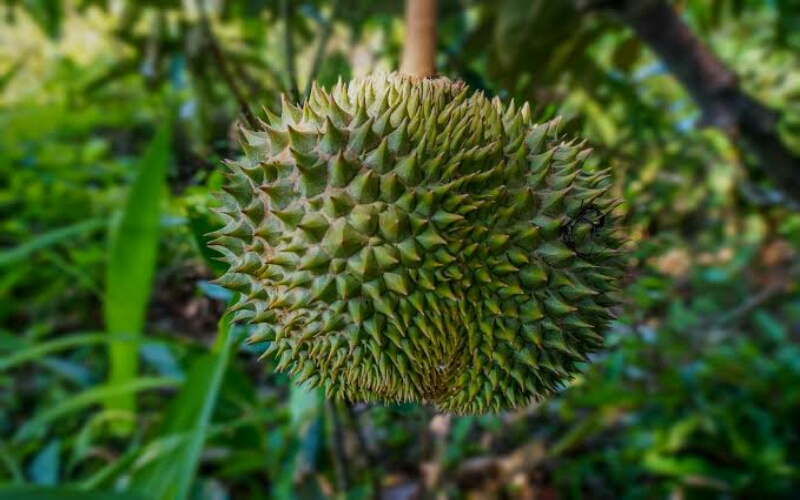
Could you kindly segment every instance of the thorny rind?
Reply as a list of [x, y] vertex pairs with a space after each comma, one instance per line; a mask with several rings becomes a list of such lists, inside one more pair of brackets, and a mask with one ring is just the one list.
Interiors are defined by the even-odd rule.
[[[234, 319], [254, 325], [253, 342], [270, 342], [265, 355], [274, 355], [298, 383], [324, 387], [328, 396], [367, 401], [431, 401], [445, 412], [480, 413], [514, 407], [547, 397], [569, 381], [590, 353], [600, 348], [623, 267], [622, 238], [611, 210], [619, 203], [608, 195], [608, 175], [582, 167], [589, 151], [580, 143], [557, 140], [557, 121], [534, 125], [527, 103], [520, 108], [468, 92], [466, 85], [443, 78], [423, 79], [383, 74], [338, 84], [330, 93], [316, 86], [302, 108], [283, 100], [283, 111], [256, 130], [242, 130], [246, 160], [228, 163], [228, 181], [216, 210], [226, 223], [211, 242], [231, 268], [217, 283], [241, 294]], [[585, 221], [587, 205], [603, 215], [603, 225]], [[590, 245], [586, 254], [577, 245]]]

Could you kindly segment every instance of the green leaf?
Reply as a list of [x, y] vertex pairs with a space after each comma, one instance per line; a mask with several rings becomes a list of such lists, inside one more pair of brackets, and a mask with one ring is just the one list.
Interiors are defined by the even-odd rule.
[[0, 487], [0, 500], [69, 500], [73, 499], [78, 500], [145, 500], [145, 497], [127, 493], [97, 492], [88, 492], [65, 487], [53, 487], [31, 486], [14, 486]]
[[[169, 120], [165, 120], [141, 159], [138, 176], [130, 190], [119, 225], [112, 236], [106, 278], [106, 299], [104, 305], [105, 322], [109, 333], [139, 336], [143, 330], [148, 300], [157, 259], [159, 210], [165, 193], [165, 178], [169, 160], [170, 134]], [[138, 345], [132, 342], [116, 341], [110, 344], [110, 372], [109, 383], [113, 385], [126, 383], [137, 375]], [[122, 393], [106, 401], [107, 408], [135, 412], [135, 402], [133, 393]]]
[[28, 258], [36, 252], [52, 246], [62, 241], [69, 240], [81, 235], [91, 233], [104, 226], [106, 219], [90, 219], [73, 225], [55, 229], [38, 236], [23, 244], [11, 249], [0, 252], [0, 267], [12, 265], [24, 260]]
[[208, 435], [212, 415], [217, 402], [220, 387], [230, 359], [234, 336], [231, 331], [230, 318], [227, 314], [220, 320], [218, 337], [212, 352], [197, 359], [189, 371], [186, 381], [167, 412], [164, 420], [165, 424], [160, 433], [162, 437], [181, 434], [190, 428], [188, 439], [174, 442], [175, 450], [150, 464], [142, 472], [139, 476], [133, 476], [132, 489], [143, 493], [156, 500], [183, 500], [187, 498], [196, 473], [204, 443]]

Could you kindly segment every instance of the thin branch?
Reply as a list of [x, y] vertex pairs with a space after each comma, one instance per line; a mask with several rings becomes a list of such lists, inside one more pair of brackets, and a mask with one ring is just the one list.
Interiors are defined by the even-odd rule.
[[245, 65], [245, 64], [238, 56], [238, 54], [229, 53], [227, 59], [230, 63], [232, 70], [238, 75], [242, 82], [242, 87], [247, 88], [247, 95], [251, 98], [265, 94], [265, 89], [262, 83], [255, 78], [253, 76]]
[[761, 290], [746, 301], [725, 314], [720, 316], [713, 321], [713, 326], [718, 328], [727, 327], [736, 324], [755, 310], [763, 306], [782, 295], [790, 293], [789, 287], [791, 283], [800, 273], [800, 265], [796, 265], [787, 270], [782, 279]]
[[308, 99], [312, 89], [313, 83], [317, 76], [320, 70], [324, 54], [329, 40], [332, 33], [333, 23], [337, 15], [339, 4], [339, 0], [332, 0], [331, 5], [331, 11], [329, 17], [322, 23], [322, 28], [316, 49], [312, 65], [304, 92], [304, 100]]
[[293, 9], [292, 0], [282, 0], [281, 7], [281, 13], [283, 18], [285, 31], [284, 32], [285, 60], [288, 83], [288, 88], [291, 99], [295, 102], [299, 102], [299, 90], [297, 81], [297, 77], [295, 65], [295, 53], [292, 32], [291, 23], [293, 15]]
[[259, 129], [258, 123], [254, 116], [250, 110], [245, 97], [232, 75], [228, 67], [225, 57], [221, 48], [219, 42], [214, 33], [205, 8], [205, 2], [201, 0], [198, 4], [201, 24], [207, 40], [211, 55], [221, 75], [224, 82], [236, 100], [243, 115], [249, 126], [254, 129]]

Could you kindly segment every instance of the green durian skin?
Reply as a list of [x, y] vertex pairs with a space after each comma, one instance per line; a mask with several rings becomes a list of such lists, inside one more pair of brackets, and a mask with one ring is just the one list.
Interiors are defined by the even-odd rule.
[[583, 167], [589, 152], [581, 144], [557, 139], [557, 121], [533, 124], [529, 106], [504, 105], [447, 78], [421, 79], [390, 73], [356, 79], [327, 91], [316, 87], [302, 108], [283, 101], [282, 113], [257, 130], [242, 130], [246, 159], [228, 163], [227, 182], [216, 209], [224, 223], [211, 242], [231, 268], [216, 282], [240, 295], [234, 319], [253, 325], [252, 342], [262, 342], [297, 383], [324, 387], [328, 396], [360, 401], [433, 403], [442, 411], [471, 414], [502, 410], [541, 400], [569, 383], [589, 354], [600, 348], [623, 269], [622, 240], [612, 210], [619, 202], [608, 194], [609, 176]]

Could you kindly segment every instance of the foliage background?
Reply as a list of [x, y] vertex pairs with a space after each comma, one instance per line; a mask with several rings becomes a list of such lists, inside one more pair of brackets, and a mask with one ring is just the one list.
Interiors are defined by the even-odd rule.
[[[607, 339], [608, 348], [570, 388], [543, 404], [499, 415], [448, 417], [414, 405], [372, 406], [325, 401], [318, 392], [295, 387], [274, 370], [275, 360], [258, 360], [262, 347], [243, 344], [244, 332], [221, 316], [229, 296], [209, 282], [220, 269], [205, 248], [205, 234], [214, 224], [209, 193], [221, 185], [221, 159], [238, 155], [239, 94], [257, 116], [261, 105], [277, 109], [281, 92], [304, 89], [312, 78], [323, 85], [396, 66], [403, 38], [402, 2], [228, 0], [224, 1], [8, 0], [0, 4], [0, 437], [0, 498], [258, 499], [263, 498], [409, 498], [424, 494], [449, 498], [796, 498], [800, 489], [800, 264], [800, 214], [778, 198], [741, 147], [718, 130], [704, 127], [696, 105], [647, 47], [613, 16], [603, 12], [578, 13], [566, 2], [527, 0], [443, 0], [437, 62], [441, 72], [504, 99], [529, 100], [542, 120], [562, 115], [564, 133], [585, 136], [595, 151], [592, 161], [611, 166], [636, 251], [622, 306]], [[672, 3], [695, 33], [739, 75], [742, 89], [780, 112], [779, 134], [789, 147], [800, 153], [800, 5], [790, 0], [685, 0]]]

